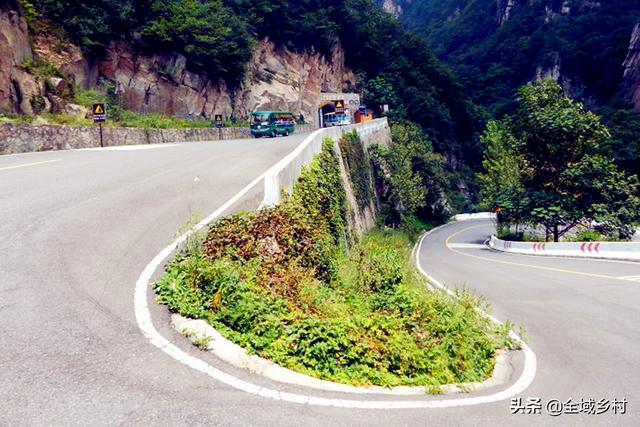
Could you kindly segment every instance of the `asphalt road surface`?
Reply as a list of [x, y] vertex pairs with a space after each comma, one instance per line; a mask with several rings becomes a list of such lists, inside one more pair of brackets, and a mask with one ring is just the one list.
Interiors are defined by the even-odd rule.
[[[219, 382], [180, 363], [150, 344], [137, 327], [133, 305], [134, 284], [147, 263], [172, 240], [179, 228], [210, 213], [297, 146], [304, 134], [283, 138], [40, 153], [0, 157], [0, 425], [285, 425], [480, 425], [547, 424], [636, 425], [640, 400], [640, 335], [638, 331], [640, 283], [616, 278], [640, 274], [639, 264], [543, 259], [497, 254], [477, 246], [491, 232], [489, 223], [462, 223], [444, 227], [426, 237], [418, 259], [434, 277], [453, 286], [465, 285], [488, 297], [498, 318], [524, 325], [539, 362], [534, 382], [520, 397], [628, 399], [627, 415], [511, 415], [509, 399], [495, 403], [442, 409], [358, 410], [288, 403], [249, 394]], [[467, 396], [412, 397], [346, 396], [278, 384], [230, 366], [201, 351], [169, 327], [169, 315], [164, 307], [155, 305], [150, 294], [149, 303], [156, 328], [182, 350], [233, 376], [270, 388], [321, 397], [369, 400], [444, 400], [489, 395], [504, 389], [505, 385]], [[517, 365], [514, 380], [520, 373]]]

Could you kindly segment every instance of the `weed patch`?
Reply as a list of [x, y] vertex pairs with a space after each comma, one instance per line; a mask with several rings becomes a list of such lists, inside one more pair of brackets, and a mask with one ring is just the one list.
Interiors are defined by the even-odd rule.
[[275, 207], [222, 219], [211, 226], [202, 244], [179, 254], [167, 265], [165, 274], [155, 285], [159, 302], [187, 317], [204, 319], [227, 337], [247, 350], [294, 370], [320, 378], [356, 385], [419, 385], [435, 390], [442, 384], [484, 380], [492, 374], [495, 351], [509, 346], [505, 328], [496, 328], [476, 310], [484, 303], [466, 292], [460, 292], [458, 300], [443, 292], [428, 292], [422, 277], [409, 265], [413, 241], [404, 230], [374, 229], [347, 251], [345, 194], [341, 183], [337, 157], [332, 142], [326, 141], [321, 153], [303, 171], [291, 195]]

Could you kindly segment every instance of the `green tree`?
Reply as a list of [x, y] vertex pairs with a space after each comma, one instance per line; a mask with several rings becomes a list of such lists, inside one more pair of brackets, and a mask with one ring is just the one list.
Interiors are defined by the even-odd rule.
[[166, 49], [181, 52], [188, 58], [193, 68], [205, 70], [212, 77], [222, 77], [233, 83], [243, 80], [246, 64], [251, 56], [251, 41], [244, 22], [219, 0], [156, 0], [151, 3], [148, 20], [140, 29], [140, 33], [150, 46], [162, 46]]
[[485, 172], [479, 175], [479, 180], [482, 186], [481, 193], [483, 197], [482, 207], [497, 212], [499, 223], [505, 225], [515, 225], [516, 234], [519, 234], [519, 226], [525, 221], [525, 208], [528, 200], [523, 182], [524, 158], [517, 151], [517, 142], [505, 124], [497, 121], [489, 121], [480, 141], [485, 148], [484, 160], [482, 164]]
[[33, 4], [39, 11], [43, 11], [49, 19], [63, 26], [71, 38], [79, 44], [88, 54], [98, 56], [103, 54], [111, 41], [125, 39], [129, 39], [136, 24], [135, 15], [135, 2], [131, 0], [97, 0], [89, 2], [76, 0], [59, 1], [49, 0], [33, 0]]
[[638, 217], [638, 180], [618, 170], [612, 159], [603, 155], [610, 139], [609, 132], [596, 115], [585, 110], [582, 105], [563, 95], [561, 87], [552, 81], [543, 80], [519, 89], [518, 107], [514, 115], [506, 118], [499, 124], [489, 123], [484, 138], [488, 143], [484, 163], [487, 171], [482, 177], [485, 198], [490, 202], [507, 207], [505, 221], [514, 220], [515, 215], [535, 224], [542, 224], [547, 231], [547, 239], [552, 235], [555, 242], [579, 224], [598, 223], [609, 234], [622, 238], [629, 237], [630, 223]]
[[564, 174], [568, 184], [568, 192], [572, 205], [577, 207], [577, 211], [584, 212], [585, 217], [595, 222], [598, 230], [604, 234], [610, 235], [622, 239], [630, 239], [636, 231], [633, 222], [637, 220], [640, 215], [640, 187], [637, 176], [627, 174], [619, 170], [610, 158], [600, 155], [585, 155], [577, 165], [566, 170]]
[[410, 122], [404, 122], [392, 126], [392, 144], [388, 147], [374, 146], [371, 150], [372, 159], [377, 166], [378, 179], [382, 187], [382, 198], [389, 206], [388, 221], [394, 224], [399, 224], [408, 216], [415, 216], [424, 221], [444, 221], [451, 215], [451, 204], [446, 192], [450, 178], [444, 170], [444, 161], [441, 157], [433, 152], [431, 144], [419, 126]]
[[389, 78], [382, 75], [379, 75], [373, 79], [369, 80], [365, 88], [364, 97], [365, 103], [375, 109], [379, 113], [378, 107], [387, 104], [390, 108], [389, 115], [390, 119], [396, 121], [406, 119], [406, 109], [403, 102], [397, 94], [395, 89]]

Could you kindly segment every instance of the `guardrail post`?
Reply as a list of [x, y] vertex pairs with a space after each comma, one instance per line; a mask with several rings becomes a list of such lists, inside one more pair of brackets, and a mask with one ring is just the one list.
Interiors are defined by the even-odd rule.
[[274, 206], [280, 203], [280, 188], [279, 181], [277, 173], [276, 175], [269, 175], [265, 176], [264, 181], [264, 197], [263, 202], [261, 208]]

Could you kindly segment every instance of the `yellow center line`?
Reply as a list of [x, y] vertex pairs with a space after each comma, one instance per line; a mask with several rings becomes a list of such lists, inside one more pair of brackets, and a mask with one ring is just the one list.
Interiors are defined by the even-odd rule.
[[4, 171], [9, 170], [21, 168], [33, 166], [44, 164], [58, 162], [63, 160], [61, 159], [54, 159], [56, 160], [51, 160], [36, 162], [30, 163], [11, 166], [5, 167], [0, 168], [0, 171]]
[[577, 271], [558, 268], [533, 265], [489, 258], [471, 254], [460, 251], [450, 246], [450, 240], [466, 231], [486, 226], [484, 224], [482, 225], [478, 225], [465, 228], [452, 234], [446, 238], [445, 243], [447, 249], [457, 254], [473, 258], [496, 263], [533, 269], [563, 273], [590, 277], [629, 282], [629, 280], [614, 276]]

